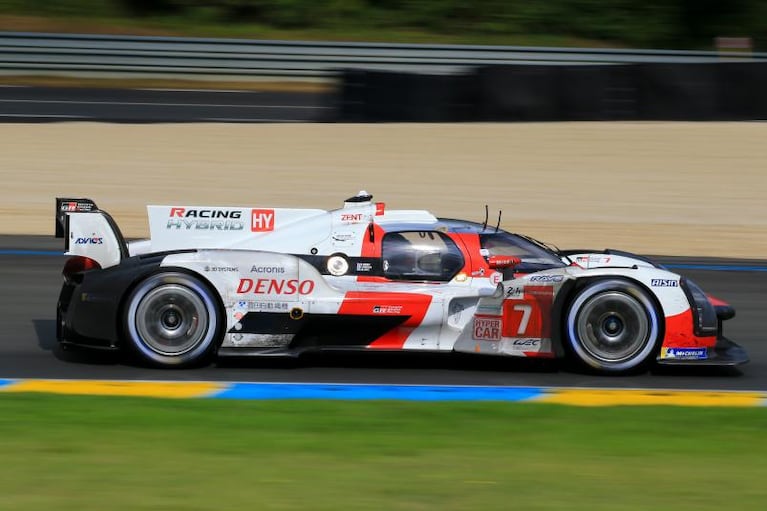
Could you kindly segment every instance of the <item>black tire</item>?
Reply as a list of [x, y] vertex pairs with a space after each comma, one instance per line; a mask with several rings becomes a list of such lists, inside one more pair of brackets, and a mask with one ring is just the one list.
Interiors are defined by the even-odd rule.
[[645, 368], [655, 358], [662, 335], [662, 316], [654, 300], [643, 287], [624, 279], [605, 279], [591, 282], [575, 294], [565, 314], [565, 340], [572, 355], [583, 365], [599, 372], [612, 374], [633, 373]]
[[139, 283], [131, 293], [125, 304], [124, 325], [125, 340], [131, 349], [143, 362], [162, 367], [186, 367], [192, 365], [201, 365], [209, 361], [220, 340], [223, 320], [219, 311], [218, 300], [208, 286], [199, 279], [189, 274], [178, 272], [166, 272], [152, 275]]

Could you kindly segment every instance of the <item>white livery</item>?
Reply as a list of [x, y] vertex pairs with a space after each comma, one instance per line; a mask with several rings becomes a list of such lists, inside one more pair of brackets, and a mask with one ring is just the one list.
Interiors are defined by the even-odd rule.
[[506, 356], [544, 358], [566, 357], [606, 374], [635, 371], [652, 363], [738, 364], [747, 361], [744, 351], [721, 335], [721, 322], [735, 314], [728, 304], [707, 296], [693, 283], [644, 258], [615, 250], [582, 253], [556, 250], [531, 238], [482, 223], [436, 217], [425, 210], [390, 210], [363, 191], [335, 210], [175, 205], [148, 206], [150, 238], [126, 243], [113, 219], [88, 199], [56, 199], [57, 235], [66, 239], [67, 253], [72, 256], [64, 268], [65, 281], [58, 304], [59, 338], [62, 343], [111, 349], [125, 348], [150, 364], [169, 366], [201, 364], [215, 355], [294, 356], [310, 350], [404, 350], [451, 351]]

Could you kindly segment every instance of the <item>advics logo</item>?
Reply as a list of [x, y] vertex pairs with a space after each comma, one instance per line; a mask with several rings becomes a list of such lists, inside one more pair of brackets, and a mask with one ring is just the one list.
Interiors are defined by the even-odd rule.
[[95, 234], [90, 237], [78, 237], [75, 241], [75, 245], [99, 245], [103, 244], [103, 237], [96, 237]]

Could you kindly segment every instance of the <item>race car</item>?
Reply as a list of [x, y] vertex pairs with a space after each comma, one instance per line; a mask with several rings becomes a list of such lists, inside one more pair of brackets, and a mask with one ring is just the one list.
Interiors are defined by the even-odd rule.
[[500, 221], [490, 226], [485, 207], [484, 223], [437, 217], [425, 210], [391, 210], [364, 191], [345, 200], [342, 207], [334, 210], [251, 207], [168, 205], [148, 206], [150, 239], [126, 242], [113, 218], [89, 199], [56, 198], [56, 237], [63, 237], [68, 258], [63, 269], [64, 282], [57, 305], [57, 338], [61, 344], [129, 351], [146, 364], [169, 367], [204, 365], [216, 356], [297, 356], [308, 351], [333, 350], [462, 352], [498, 356], [569, 359], [600, 373], [639, 372], [652, 364], [735, 365], [747, 362], [746, 351], [722, 335], [722, 322], [735, 316], [732, 306], [705, 293], [693, 282], [641, 256], [615, 250], [590, 251], [560, 250], [529, 237], [500, 229]]

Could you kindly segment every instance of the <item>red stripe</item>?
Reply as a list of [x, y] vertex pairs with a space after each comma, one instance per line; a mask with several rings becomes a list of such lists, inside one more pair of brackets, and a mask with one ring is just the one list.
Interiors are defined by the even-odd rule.
[[484, 257], [480, 255], [481, 246], [479, 236], [473, 233], [464, 233], [458, 234], [454, 233], [450, 233], [450, 237], [461, 247], [465, 257], [465, 264], [461, 271], [475, 277], [480, 276], [480, 271], [482, 272], [482, 276], [487, 277], [494, 271], [489, 268]]
[[522, 353], [526, 356], [524, 357], [537, 358], [555, 358], [555, 354], [552, 352], [524, 352]]
[[404, 293], [372, 292], [361, 292], [352, 291], [347, 292], [339, 310], [339, 314], [358, 315], [409, 316], [405, 322], [389, 331], [371, 343], [367, 348], [380, 349], [401, 349], [409, 336], [415, 328], [421, 324], [427, 312], [432, 300], [431, 295]]
[[[382, 241], [385, 231], [377, 224], [373, 223], [373, 232], [374, 238], [371, 242], [369, 235], [369, 231], [365, 230], [361, 251], [361, 256], [367, 258], [381, 258]], [[389, 282], [389, 280], [384, 277], [379, 276], [357, 275], [357, 282]]]
[[716, 343], [716, 336], [699, 337], [694, 334], [693, 327], [693, 320], [692, 311], [689, 309], [679, 314], [666, 317], [666, 329], [663, 343], [663, 347], [713, 347]]
[[707, 297], [710, 303], [714, 306], [730, 306], [730, 304], [729, 303], [722, 300], [711, 295], [707, 295]]

